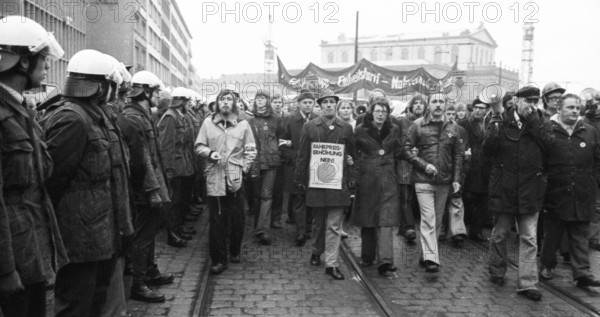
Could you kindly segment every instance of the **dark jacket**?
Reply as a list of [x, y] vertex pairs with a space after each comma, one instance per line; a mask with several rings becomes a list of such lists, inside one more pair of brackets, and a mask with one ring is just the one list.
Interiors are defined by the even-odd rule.
[[104, 260], [112, 257], [116, 249], [118, 231], [116, 225], [111, 189], [111, 142], [106, 118], [97, 105], [92, 106], [75, 99], [64, 98], [59, 102], [50, 106], [43, 120], [43, 125], [50, 155], [55, 163], [54, 172], [46, 184], [53, 202], [62, 236], [71, 262], [78, 263]]
[[[327, 125], [325, 118], [321, 116], [305, 124], [302, 131], [296, 164], [294, 183], [299, 184], [307, 185], [306, 198], [306, 206], [311, 207], [342, 207], [350, 205], [350, 192], [347, 185], [349, 181], [357, 181], [356, 166], [348, 166], [346, 158], [349, 154], [355, 160], [356, 157], [354, 140], [352, 128], [348, 123], [337, 117], [335, 117], [332, 125]], [[311, 143], [318, 142], [340, 144], [345, 144], [344, 152], [342, 184], [342, 190], [331, 189], [313, 188], [308, 187], [309, 179], [309, 173], [314, 173], [314, 167], [309, 166], [311, 154]]]
[[[464, 144], [460, 141], [459, 134], [459, 130], [457, 124], [444, 118], [444, 121], [436, 123], [430, 120], [430, 115], [418, 119], [410, 127], [408, 133], [405, 148], [409, 151], [415, 146], [418, 150], [418, 156], [428, 163], [434, 165], [438, 172], [436, 175], [430, 175], [425, 173], [425, 169], [413, 169], [412, 179], [413, 183], [448, 184], [455, 182], [461, 183], [461, 179], [463, 164]], [[439, 131], [436, 134], [436, 127]]]
[[255, 111], [252, 116], [248, 121], [252, 129], [258, 152], [257, 163], [260, 170], [272, 169], [281, 166], [281, 160], [279, 148], [279, 140], [283, 133], [283, 128], [282, 119], [274, 115], [270, 106], [265, 113], [261, 114]]
[[395, 172], [395, 164], [401, 160], [409, 160], [418, 164], [424, 169], [427, 163], [405, 149], [401, 140], [401, 131], [399, 127], [387, 120], [380, 132], [368, 119], [357, 127], [354, 134], [357, 154], [356, 163], [358, 170], [358, 185], [351, 215], [350, 222], [356, 226], [367, 227], [383, 227], [396, 226], [400, 224], [399, 214], [400, 202], [398, 187]]
[[546, 169], [548, 183], [545, 196], [544, 207], [548, 212], [563, 220], [570, 221], [591, 221], [595, 211], [596, 196], [600, 179], [600, 133], [591, 126], [580, 121], [576, 123], [572, 136], [557, 122], [552, 119], [544, 125], [544, 150], [547, 154]]
[[159, 136], [158, 137], [160, 149], [163, 160], [164, 167], [167, 178], [171, 179], [175, 177], [188, 176], [193, 175], [194, 171], [192, 160], [193, 153], [189, 152], [186, 145], [186, 123], [183, 115], [173, 108], [169, 108], [157, 124]]
[[492, 168], [490, 175], [488, 209], [492, 212], [515, 214], [531, 214], [540, 211], [546, 187], [546, 178], [543, 172], [544, 156], [539, 145], [539, 134], [542, 117], [540, 112], [528, 122], [522, 120], [522, 129], [519, 128], [514, 115], [515, 107], [510, 107], [502, 114], [493, 114], [486, 119], [486, 135], [483, 142], [484, 155], [490, 157]]
[[[407, 185], [412, 184], [412, 174], [413, 168], [412, 164], [404, 160], [400, 160], [396, 165], [396, 170], [397, 180], [399, 184]], [[406, 136], [407, 136], [409, 127], [411, 126], [413, 122], [408, 116], [403, 116], [396, 119], [399, 127], [401, 135], [400, 136], [402, 144], [405, 144]]]
[[464, 182], [464, 191], [479, 193], [487, 193], [489, 184], [490, 166], [489, 161], [483, 154], [483, 150], [482, 146], [485, 135], [485, 125], [481, 126], [471, 117], [461, 120], [459, 123], [466, 131], [468, 138], [468, 144], [466, 149], [470, 149], [471, 153], [469, 167], [466, 173], [466, 178]]
[[131, 176], [135, 202], [139, 204], [149, 204], [149, 195], [156, 190], [164, 203], [170, 201], [169, 194], [164, 173], [161, 154], [159, 148], [156, 129], [153, 126], [149, 112], [136, 102], [133, 102], [124, 108], [122, 119], [118, 121], [119, 126], [123, 134], [131, 153]]
[[0, 155], [2, 162], [1, 168], [0, 189], [3, 193], [0, 197], [0, 275], [6, 275], [16, 271], [24, 285], [42, 282], [54, 278], [57, 271], [68, 262], [67, 257], [52, 204], [44, 186], [45, 181], [51, 173], [52, 163], [44, 142], [39, 139], [42, 134], [41, 126], [34, 120], [35, 113], [27, 109], [22, 96], [7, 86], [0, 84], [0, 126]]
[[[295, 112], [284, 118], [283, 125], [283, 131], [281, 139], [291, 142], [291, 146], [282, 145], [280, 148], [282, 162], [285, 166], [285, 184], [284, 191], [295, 194], [301, 194], [305, 193], [296, 188], [293, 182], [295, 174], [295, 165], [300, 145], [300, 140], [302, 129], [307, 122], [298, 108]], [[311, 112], [308, 118], [309, 121], [318, 117], [317, 115]]]

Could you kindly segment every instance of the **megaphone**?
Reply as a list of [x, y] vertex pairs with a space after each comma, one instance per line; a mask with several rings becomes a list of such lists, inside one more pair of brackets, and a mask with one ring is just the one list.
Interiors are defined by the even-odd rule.
[[478, 97], [480, 101], [486, 104], [491, 105], [495, 105], [501, 103], [505, 94], [506, 94], [506, 90], [501, 86], [496, 84], [494, 85], [490, 85], [483, 88]]

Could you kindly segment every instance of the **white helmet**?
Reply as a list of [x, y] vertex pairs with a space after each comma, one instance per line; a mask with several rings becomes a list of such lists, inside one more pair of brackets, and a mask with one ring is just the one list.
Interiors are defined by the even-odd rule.
[[89, 97], [96, 93], [101, 83], [105, 83], [109, 81], [117, 82], [122, 81], [122, 77], [113, 60], [107, 55], [95, 50], [87, 49], [75, 53], [70, 60], [67, 67], [67, 77], [65, 85], [65, 96], [78, 97]]
[[16, 16], [7, 16], [0, 19], [0, 72], [5, 71], [15, 66], [21, 56], [33, 56], [40, 53], [47, 57], [58, 59], [64, 55], [64, 51], [53, 35], [47, 31], [38, 23], [26, 17]]
[[162, 90], [163, 84], [159, 78], [153, 73], [148, 71], [140, 71], [135, 73], [131, 80], [132, 88], [127, 97], [133, 98], [148, 90], [148, 92], [156, 90]]
[[171, 94], [172, 98], [175, 99], [191, 99], [191, 95], [190, 90], [184, 87], [177, 87], [175, 88], [174, 88]]

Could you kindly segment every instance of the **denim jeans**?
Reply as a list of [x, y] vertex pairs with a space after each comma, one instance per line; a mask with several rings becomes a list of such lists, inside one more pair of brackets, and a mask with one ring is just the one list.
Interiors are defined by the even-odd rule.
[[517, 291], [521, 291], [531, 289], [537, 289], [536, 285], [538, 281], [537, 262], [536, 258], [537, 250], [537, 234], [538, 212], [530, 214], [518, 215], [503, 213], [497, 213], [494, 217], [494, 225], [491, 237], [488, 263], [489, 263], [489, 274], [494, 277], [504, 277], [507, 269], [507, 243], [509, 236], [511, 224], [517, 223], [519, 235], [518, 279], [517, 286]]
[[427, 261], [432, 261], [439, 264], [438, 236], [439, 236], [442, 224], [442, 220], [446, 204], [450, 188], [450, 185], [435, 185], [424, 183], [415, 183], [415, 189], [420, 207], [421, 214], [420, 231], [420, 237], [423, 253], [423, 260]]
[[272, 210], [273, 196], [275, 181], [277, 174], [278, 169], [274, 168], [273, 169], [261, 170], [261, 176], [259, 181], [260, 187], [260, 205], [259, 212], [257, 216], [255, 214], [256, 220], [256, 234], [265, 233], [269, 234], [271, 223], [271, 214]]

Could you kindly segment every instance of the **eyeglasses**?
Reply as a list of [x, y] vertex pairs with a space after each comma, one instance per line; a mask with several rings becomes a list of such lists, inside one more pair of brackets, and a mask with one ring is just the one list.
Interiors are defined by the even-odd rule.
[[549, 102], [555, 102], [559, 100], [560, 98], [561, 97], [556, 97], [556, 96], [554, 97], [546, 97], [546, 100]]
[[383, 110], [377, 110], [373, 111], [374, 114], [381, 115], [387, 115], [388, 113], [387, 111]]
[[479, 110], [484, 111], [488, 108], [486, 107], [480, 107], [476, 106], [472, 108], [474, 108], [474, 110]]

